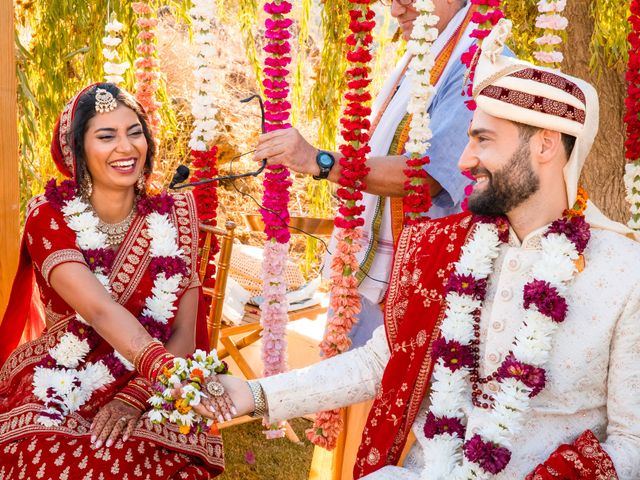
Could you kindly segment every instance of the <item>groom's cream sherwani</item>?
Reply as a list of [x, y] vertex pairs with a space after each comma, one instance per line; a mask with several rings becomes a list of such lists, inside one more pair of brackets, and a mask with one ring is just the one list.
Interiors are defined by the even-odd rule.
[[[534, 398], [521, 433], [513, 440], [511, 464], [495, 478], [502, 480], [522, 479], [562, 443], [570, 443], [585, 430], [592, 429], [613, 461], [621, 480], [640, 480], [640, 245], [616, 233], [594, 229], [585, 254], [586, 267], [576, 278], [567, 295], [569, 311], [565, 321], [556, 333], [551, 357], [547, 367], [547, 386], [541, 394]], [[274, 421], [350, 404], [374, 398], [390, 354], [384, 331], [381, 326], [367, 345], [307, 368], [260, 380], [268, 401], [270, 421]], [[530, 268], [540, 255], [540, 238], [545, 228], [531, 233], [521, 244], [512, 232], [509, 244], [503, 246], [490, 279], [487, 297], [481, 318], [480, 374], [486, 376], [495, 371], [509, 351], [515, 334], [522, 321], [522, 292], [524, 284], [531, 280]], [[402, 468], [386, 467], [365, 478], [379, 480], [418, 479], [424, 465], [421, 444], [425, 439], [422, 429], [428, 403], [426, 398], [412, 429], [418, 438]], [[469, 406], [467, 438], [477, 432], [477, 426], [488, 420], [486, 410]], [[394, 270], [391, 282], [416, 283], [412, 275]], [[380, 416], [376, 428], [383, 428], [391, 419]], [[412, 238], [419, 238], [421, 226], [413, 226], [411, 232]], [[497, 390], [496, 383], [489, 383], [487, 393]], [[419, 288], [414, 301], [421, 301]]]

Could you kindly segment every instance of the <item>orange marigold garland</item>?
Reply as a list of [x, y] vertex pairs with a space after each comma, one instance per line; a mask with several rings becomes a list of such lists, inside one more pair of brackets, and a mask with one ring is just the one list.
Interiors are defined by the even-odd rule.
[[138, 37], [139, 42], [135, 49], [140, 56], [134, 62], [136, 69], [135, 75], [137, 81], [135, 87], [135, 96], [147, 113], [154, 134], [158, 133], [160, 118], [157, 111], [161, 104], [156, 99], [156, 93], [160, 76], [158, 69], [159, 61], [156, 56], [156, 37], [155, 30], [159, 20], [153, 16], [153, 9], [145, 2], [134, 2], [131, 7], [139, 17], [136, 22], [140, 30]]
[[[341, 201], [338, 215], [335, 220], [335, 226], [339, 228], [337, 235], [338, 243], [331, 264], [331, 307], [334, 315], [329, 319], [321, 348], [326, 359], [349, 349], [351, 342], [348, 335], [361, 308], [355, 273], [359, 267], [355, 255], [360, 249], [361, 228], [365, 221], [360, 217], [365, 207], [359, 203], [362, 199], [362, 192], [366, 187], [364, 179], [370, 169], [366, 165], [366, 156], [371, 151], [368, 145], [370, 124], [369, 120], [371, 95], [367, 90], [371, 82], [369, 63], [372, 58], [371, 51], [374, 12], [370, 9], [369, 0], [350, 0], [350, 34], [347, 39], [348, 46], [347, 59], [349, 63], [348, 75], [348, 90], [345, 95], [347, 104], [340, 122], [343, 128], [341, 132], [344, 141], [339, 150], [344, 156], [340, 161], [342, 172], [337, 193]], [[339, 409], [319, 413], [312, 429], [307, 430], [307, 436], [313, 443], [328, 449], [334, 449], [342, 424]]]

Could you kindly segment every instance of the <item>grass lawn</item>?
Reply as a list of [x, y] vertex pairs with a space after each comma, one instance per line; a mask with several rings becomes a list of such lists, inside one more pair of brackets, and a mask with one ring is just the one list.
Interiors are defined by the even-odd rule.
[[306, 438], [304, 431], [311, 426], [312, 422], [302, 418], [291, 420], [291, 425], [300, 439], [301, 444], [294, 444], [285, 438], [272, 440], [267, 440], [262, 432], [263, 428], [261, 422], [255, 421], [221, 430], [224, 443], [226, 470], [224, 474], [217, 478], [221, 480], [260, 480], [264, 479], [283, 480], [305, 480], [308, 476], [314, 446]]

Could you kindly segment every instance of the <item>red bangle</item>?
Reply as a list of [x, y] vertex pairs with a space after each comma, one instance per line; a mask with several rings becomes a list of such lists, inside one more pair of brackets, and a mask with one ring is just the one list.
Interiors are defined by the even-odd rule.
[[140, 377], [135, 377], [123, 388], [114, 397], [142, 411], [148, 410], [149, 406], [147, 402], [153, 393], [150, 383], [146, 380]]
[[136, 355], [134, 361], [134, 365], [136, 369], [141, 375], [152, 383], [155, 383], [159, 374], [162, 373], [163, 369], [173, 364], [174, 356], [167, 351], [160, 341], [155, 340], [147, 345], [140, 351]]
[[119, 392], [113, 397], [116, 399], [128, 405], [133, 407], [142, 412], [144, 412], [147, 408], [146, 402], [142, 402], [134, 396], [127, 393], [124, 390]]

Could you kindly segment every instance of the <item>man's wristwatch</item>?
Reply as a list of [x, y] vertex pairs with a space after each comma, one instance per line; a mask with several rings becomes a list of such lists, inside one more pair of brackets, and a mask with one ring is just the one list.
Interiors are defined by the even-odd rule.
[[254, 380], [250, 380], [246, 383], [248, 383], [254, 402], [254, 411], [248, 415], [252, 416], [250, 417], [256, 418], [265, 416], [267, 413], [267, 405], [265, 396], [262, 387], [258, 381]]
[[335, 158], [330, 153], [325, 151], [319, 150], [316, 156], [316, 162], [320, 170], [319, 174], [312, 177], [316, 180], [327, 179], [331, 170], [335, 163]]

